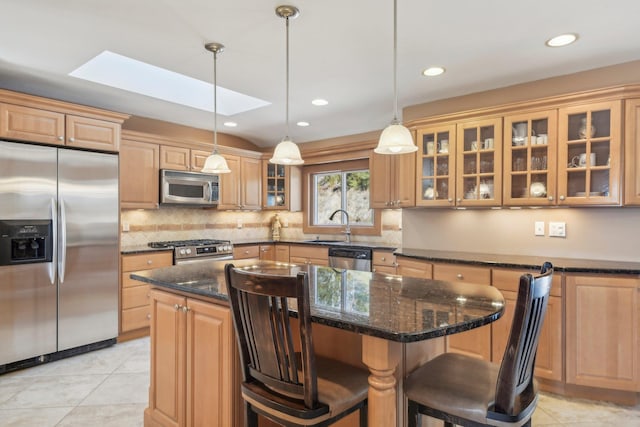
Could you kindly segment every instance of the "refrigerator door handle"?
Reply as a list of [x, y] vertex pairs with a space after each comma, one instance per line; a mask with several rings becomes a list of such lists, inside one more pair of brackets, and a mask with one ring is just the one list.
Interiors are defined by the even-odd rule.
[[57, 246], [58, 223], [57, 219], [58, 217], [56, 200], [52, 197], [50, 206], [52, 222], [52, 260], [49, 266], [48, 271], [51, 284], [54, 285], [56, 284], [56, 275], [58, 247]]
[[60, 199], [59, 201], [60, 211], [60, 248], [59, 265], [58, 272], [59, 282], [61, 285], [64, 281], [65, 275], [66, 258], [67, 244], [67, 235], [66, 212], [65, 207], [64, 200]]

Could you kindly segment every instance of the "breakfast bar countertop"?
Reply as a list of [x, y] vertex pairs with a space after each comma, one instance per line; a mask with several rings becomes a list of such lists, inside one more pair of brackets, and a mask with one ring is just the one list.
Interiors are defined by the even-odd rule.
[[[312, 322], [388, 340], [399, 342], [413, 342], [460, 332], [487, 324], [498, 319], [503, 314], [504, 298], [496, 288], [474, 284], [423, 279], [310, 265], [296, 265], [269, 261], [237, 260], [232, 262], [236, 267], [278, 275], [295, 275], [303, 270], [309, 274]], [[131, 278], [148, 283], [157, 287], [226, 302], [228, 298], [224, 278], [224, 266], [230, 261], [212, 261], [200, 263], [179, 265], [132, 273]]]

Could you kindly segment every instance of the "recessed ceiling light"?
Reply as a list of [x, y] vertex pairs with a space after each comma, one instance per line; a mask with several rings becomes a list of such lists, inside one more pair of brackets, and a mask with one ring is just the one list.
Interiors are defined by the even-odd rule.
[[324, 106], [328, 104], [328, 101], [324, 99], [314, 99], [313, 101], [312, 99], [312, 104], [316, 106]]
[[[104, 51], [68, 74], [74, 77], [159, 99], [207, 111], [214, 112], [213, 99], [213, 85], [209, 83], [108, 51]], [[217, 113], [222, 115], [229, 116], [269, 105], [269, 102], [218, 86], [218, 98]]]
[[297, 121], [297, 126], [304, 127], [306, 127], [310, 125], [310, 123], [305, 121], [299, 121], [298, 123]]
[[579, 35], [572, 33], [568, 33], [566, 34], [558, 35], [546, 41], [545, 44], [550, 47], [560, 47], [568, 45], [576, 41]]
[[442, 67], [434, 66], [436, 67], [430, 67], [424, 70], [423, 70], [422, 74], [429, 77], [436, 76], [443, 74], [446, 70]]
[[226, 121], [228, 122], [224, 122], [223, 125], [229, 127], [237, 127], [237, 123], [236, 122]]

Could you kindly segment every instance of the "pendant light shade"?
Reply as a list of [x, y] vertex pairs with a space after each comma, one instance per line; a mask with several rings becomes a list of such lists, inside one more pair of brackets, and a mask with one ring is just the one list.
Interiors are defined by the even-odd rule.
[[413, 138], [410, 131], [398, 121], [398, 117], [397, 70], [397, 0], [394, 0], [394, 21], [393, 25], [394, 39], [393, 53], [394, 61], [393, 67], [394, 93], [394, 116], [390, 125], [385, 128], [381, 134], [378, 145], [373, 151], [380, 154], [399, 154], [415, 152], [418, 148], [414, 143]]
[[286, 23], [286, 120], [287, 134], [276, 147], [272, 158], [268, 161], [273, 164], [290, 165], [299, 165], [304, 163], [299, 149], [289, 136], [289, 18], [295, 18], [299, 15], [299, 11], [296, 7], [284, 5], [276, 7], [276, 14], [280, 17], [285, 19]]
[[211, 155], [208, 156], [201, 171], [205, 173], [222, 174], [229, 173], [231, 172], [224, 157], [218, 154], [217, 145], [217, 69], [216, 71], [217, 63], [217, 55], [223, 51], [224, 47], [222, 44], [213, 42], [205, 44], [205, 48], [209, 51], [213, 52], [214, 60], [214, 81], [213, 85], [214, 93], [214, 147]]

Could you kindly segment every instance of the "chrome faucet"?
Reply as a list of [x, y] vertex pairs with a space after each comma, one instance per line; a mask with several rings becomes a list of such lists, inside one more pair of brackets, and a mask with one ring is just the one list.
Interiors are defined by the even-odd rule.
[[346, 236], [346, 241], [347, 243], [351, 243], [351, 231], [350, 226], [349, 215], [346, 210], [341, 209], [337, 209], [330, 215], [329, 220], [333, 220], [336, 213], [341, 212], [346, 216], [346, 226], [344, 232], [343, 232]]

